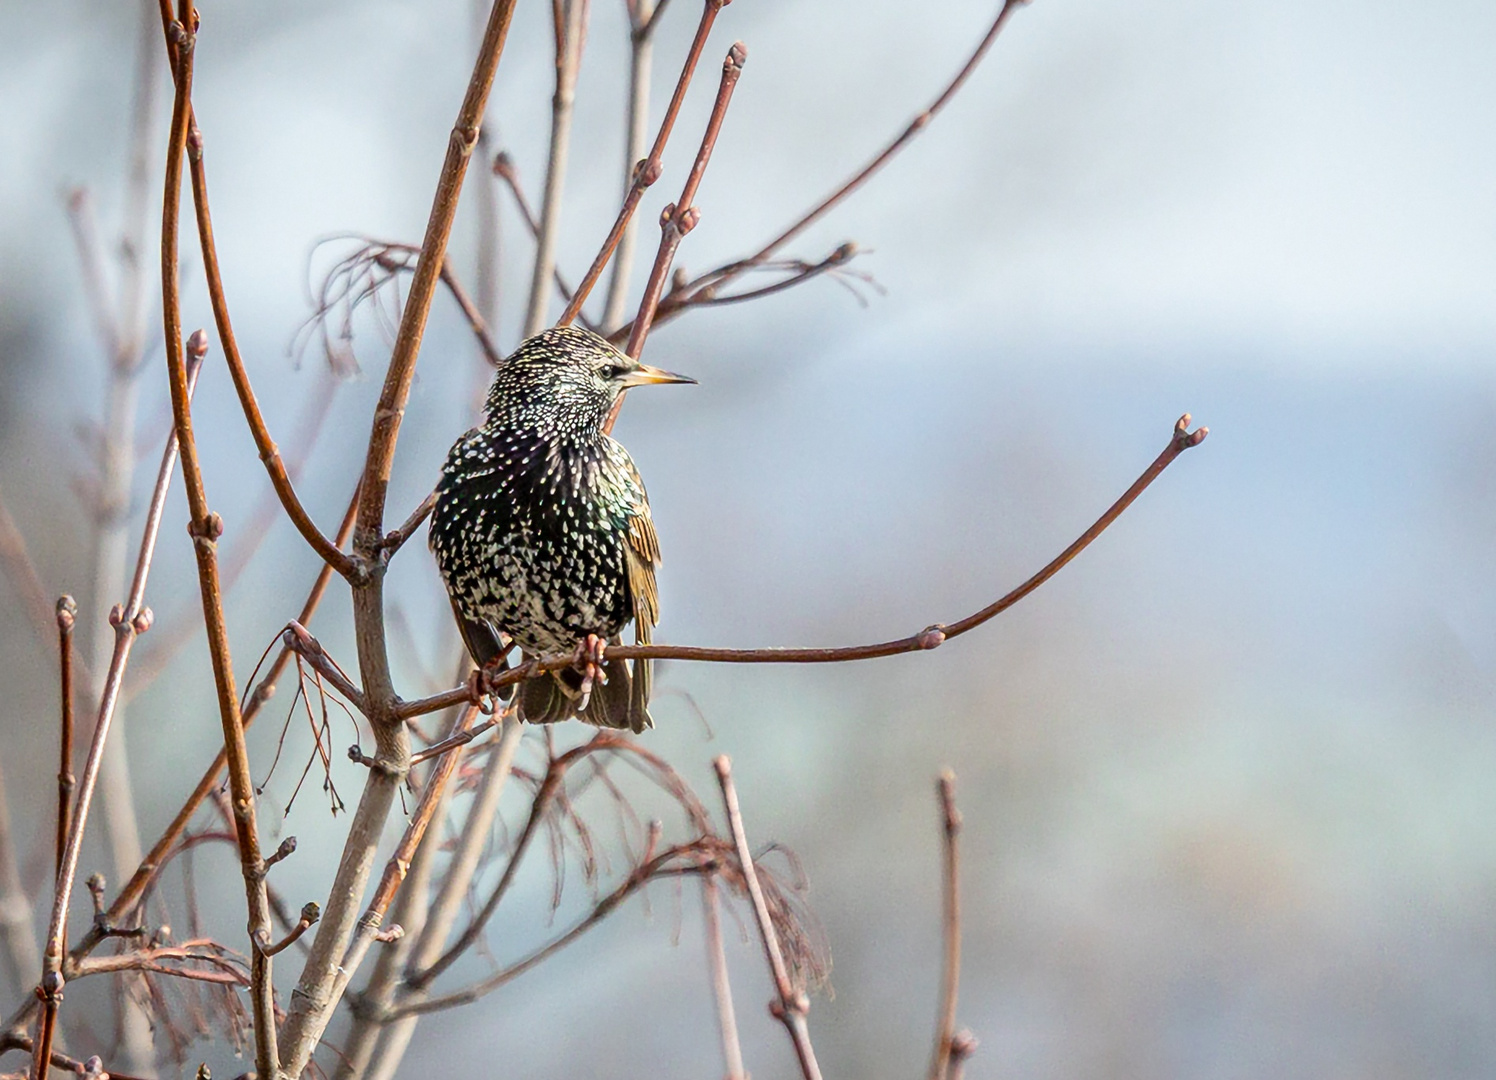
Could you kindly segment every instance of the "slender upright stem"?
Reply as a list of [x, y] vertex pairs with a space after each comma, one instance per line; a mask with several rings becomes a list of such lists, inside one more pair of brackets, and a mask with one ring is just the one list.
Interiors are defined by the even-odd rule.
[[696, 289], [709, 279], [706, 288], [717, 289], [768, 259], [787, 243], [802, 233], [857, 190], [922, 131], [959, 91], [984, 58], [1014, 12], [1029, 0], [1004, 0], [999, 11], [976, 47], [955, 75], [929, 105], [909, 122], [902, 131], [852, 176], [753, 254], [710, 272], [683, 289], [670, 306], [672, 311], [684, 307]]
[[676, 249], [683, 238], [697, 223], [700, 216], [693, 202], [713, 150], [735, 87], [746, 59], [746, 48], [740, 41], [731, 47], [724, 62], [717, 96], [699, 149], [677, 203], [667, 207], [661, 216], [662, 236], [660, 247], [625, 351], [634, 359], [640, 356]]
[[716, 875], [706, 874], [702, 881], [702, 896], [707, 952], [727, 1080], [747, 1080], [738, 1033], [721, 927]]
[[790, 977], [757, 873], [743, 823], [728, 757], [724, 755], [715, 759], [714, 764], [722, 791], [730, 829], [778, 997], [770, 1006], [771, 1014], [781, 1021], [789, 1034], [805, 1080], [820, 1080], [821, 1074], [809, 1037], [806, 1019], [809, 1005], [806, 995], [794, 985]]
[[584, 43], [589, 0], [564, 0], [564, 23], [556, 43], [556, 78], [552, 106], [552, 121], [545, 186], [540, 215], [528, 308], [522, 336], [528, 338], [544, 328], [550, 292], [550, 281], [555, 265], [555, 253], [570, 139], [575, 91]]
[[72, 770], [74, 727], [73, 661], [73, 633], [76, 622], [77, 605], [71, 596], [62, 596], [56, 604], [56, 620], [58, 629], [60, 680], [60, 731], [57, 814], [56, 818], [54, 879], [60, 876], [71, 818], [71, 799], [77, 782]]
[[935, 1043], [928, 1080], [947, 1080], [956, 1032], [956, 1015], [960, 976], [961, 944], [961, 913], [959, 889], [959, 836], [962, 820], [955, 803], [954, 774], [947, 769], [937, 780], [937, 795], [941, 810], [944, 861], [942, 919], [944, 948], [942, 988]]

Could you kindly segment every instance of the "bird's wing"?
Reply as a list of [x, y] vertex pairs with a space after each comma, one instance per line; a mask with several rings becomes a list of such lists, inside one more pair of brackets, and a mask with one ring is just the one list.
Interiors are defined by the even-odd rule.
[[650, 516], [648, 504], [644, 501], [629, 519], [626, 553], [628, 587], [633, 606], [637, 638], [640, 643], [649, 643], [651, 630], [659, 621], [656, 579], [656, 568], [660, 561], [658, 539]]
[[[659, 545], [646, 497], [642, 497], [629, 519], [625, 552], [628, 588], [633, 605], [636, 643], [647, 644], [651, 643], [653, 627], [658, 623], [659, 615], [655, 570], [660, 561]], [[633, 662], [630, 713], [636, 732], [651, 724], [647, 709], [651, 694], [651, 673], [649, 660], [640, 659]]]

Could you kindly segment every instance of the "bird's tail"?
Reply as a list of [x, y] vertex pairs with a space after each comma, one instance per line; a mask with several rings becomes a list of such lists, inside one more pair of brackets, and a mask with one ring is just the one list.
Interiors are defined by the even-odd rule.
[[647, 709], [648, 676], [643, 679], [643, 686], [630, 670], [626, 660], [610, 659], [605, 662], [606, 682], [594, 685], [585, 709], [579, 712], [581, 675], [570, 668], [526, 680], [521, 688], [521, 716], [529, 723], [554, 723], [576, 716], [585, 722], [601, 728], [625, 729], [638, 733], [654, 726]]

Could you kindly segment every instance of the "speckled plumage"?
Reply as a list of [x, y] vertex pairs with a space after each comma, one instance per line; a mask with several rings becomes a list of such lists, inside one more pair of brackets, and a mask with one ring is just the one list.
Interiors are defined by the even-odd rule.
[[[658, 617], [655, 582], [659, 551], [644, 486], [627, 451], [601, 429], [622, 390], [647, 382], [691, 381], [637, 364], [599, 336], [576, 327], [557, 327], [528, 339], [499, 368], [487, 398], [485, 423], [461, 436], [447, 456], [431, 518], [430, 541], [467, 646], [479, 666], [498, 662], [507, 648], [497, 636], [504, 633], [528, 655], [569, 652], [591, 633], [613, 643], [631, 620], [639, 642], [647, 642]], [[633, 672], [621, 661], [608, 661], [606, 685], [596, 688], [580, 717], [596, 725], [640, 730], [653, 725], [648, 714], [648, 662], [636, 662]], [[567, 671], [526, 681], [521, 698], [522, 714], [531, 722], [551, 722], [578, 714], [580, 675]]]

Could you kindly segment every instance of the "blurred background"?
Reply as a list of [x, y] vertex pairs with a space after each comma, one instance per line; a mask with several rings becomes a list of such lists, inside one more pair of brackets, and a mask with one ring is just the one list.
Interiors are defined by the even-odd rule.
[[[965, 89], [907, 151], [790, 252], [814, 260], [855, 239], [863, 302], [828, 277], [755, 303], [694, 312], [652, 335], [645, 358], [702, 384], [631, 395], [617, 432], [647, 478], [664, 555], [660, 641], [747, 646], [843, 644], [898, 636], [972, 612], [1019, 582], [1080, 533], [1162, 448], [1182, 411], [1213, 431], [1077, 562], [1009, 614], [933, 653], [830, 668], [663, 666], [650, 745], [712, 797], [711, 757], [732, 755], [751, 838], [797, 851], [836, 967], [809, 1020], [827, 1076], [916, 1076], [928, 1062], [939, 977], [939, 838], [933, 776], [952, 765], [965, 818], [967, 933], [960, 1019], [982, 1039], [971, 1076], [1206, 1078], [1488, 1076], [1496, 1071], [1496, 731], [1492, 347], [1496, 345], [1496, 10], [1482, 3], [1040, 1], [1020, 10]], [[203, 5], [195, 84], [229, 301], [270, 428], [284, 444], [327, 383], [319, 348], [293, 349], [326, 236], [350, 231], [418, 243], [475, 42], [468, 2], [271, 3]], [[77, 594], [89, 636], [117, 596], [90, 598], [90, 532], [72, 480], [92, 474], [87, 425], [100, 422], [106, 370], [70, 235], [64, 192], [88, 188], [107, 244], [122, 227], [137, 19], [133, 4], [0, 7], [0, 482], [49, 592]], [[655, 189], [643, 206], [636, 293], [706, 117], [719, 54], [741, 37], [749, 58], [678, 261], [695, 271], [753, 249], [829, 191], [931, 100], [987, 28], [993, 3], [740, 2], [723, 11]], [[716, 1075], [721, 1071], [694, 890], [660, 885], [557, 960], [479, 1003], [423, 1023], [401, 1075]], [[622, 173], [627, 26], [622, 3], [596, 0], [579, 89], [559, 265], [579, 278], [615, 214]], [[0, 753], [22, 864], [45, 873], [55, 752], [55, 679], [9, 581], [0, 582]], [[149, 841], [219, 743], [202, 635], [128, 709], [125, 744]], [[419, 501], [470, 413], [482, 363], [455, 306], [438, 297], [393, 477], [391, 523]], [[539, 201], [553, 64], [548, 6], [521, 3], [491, 101], [490, 133]], [[363, 371], [340, 388], [299, 490], [330, 533], [358, 470], [389, 344], [366, 318], [353, 345]], [[314, 790], [284, 809], [311, 738], [296, 726], [266, 796], [265, 831], [303, 841], [276, 881], [296, 905], [325, 891], [346, 821]], [[395, 667], [408, 697], [448, 680], [455, 633], [423, 541], [394, 563]], [[210, 496], [233, 539], [266, 485], [215, 347], [196, 401]], [[245, 670], [298, 605], [317, 564], [281, 520], [230, 597], [230, 627]], [[749, 1070], [761, 1078], [794, 1073], [757, 948], [728, 920], [729, 949]], [[179, 490], [172, 493], [149, 597], [160, 629], [196, 617], [197, 595]], [[528, 286], [529, 239], [504, 196], [496, 338], [513, 348]], [[147, 350], [131, 552], [169, 414], [159, 343]], [[502, 961], [547, 935], [543, 859], [488, 939]], [[659, 32], [652, 125], [662, 110], [700, 9], [675, 0]], [[240, 934], [238, 869], [223, 851], [199, 858], [198, 883]], [[331, 652], [352, 664], [346, 592], [335, 586], [314, 627]], [[183, 271], [186, 326], [212, 325], [192, 240]], [[272, 756], [289, 686], [250, 738], [259, 776]], [[471, 276], [478, 234], [469, 193], [452, 253]], [[359, 767], [340, 761], [333, 777], [351, 803]], [[230, 1070], [224, 1046], [194, 1050]], [[96, 843], [81, 872], [107, 865]]]

